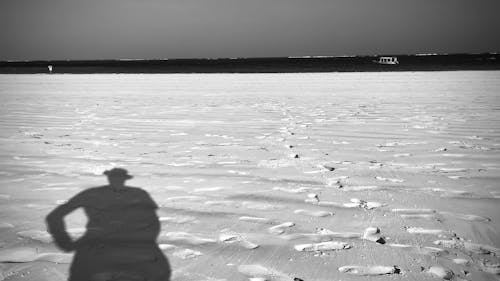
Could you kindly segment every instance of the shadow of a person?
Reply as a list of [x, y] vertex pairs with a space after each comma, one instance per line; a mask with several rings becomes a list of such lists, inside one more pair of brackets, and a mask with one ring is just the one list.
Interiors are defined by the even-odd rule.
[[[76, 251], [70, 269], [69, 281], [169, 281], [171, 273], [169, 262], [157, 245], [156, 240], [160, 230], [160, 223], [156, 213], [157, 206], [147, 192], [139, 188], [126, 186], [125, 180], [132, 178], [125, 169], [116, 168], [103, 172], [108, 177], [109, 185], [86, 189], [53, 210], [46, 218], [48, 230], [52, 235], [57, 246], [67, 252]], [[87, 216], [88, 221], [84, 235], [76, 241], [72, 240], [65, 228], [64, 217], [78, 208], [82, 208]]]

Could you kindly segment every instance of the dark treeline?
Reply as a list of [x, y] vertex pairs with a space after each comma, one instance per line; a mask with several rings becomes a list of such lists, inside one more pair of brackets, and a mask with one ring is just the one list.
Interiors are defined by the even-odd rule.
[[439, 55], [397, 55], [399, 65], [386, 65], [375, 63], [379, 56], [333, 57], [276, 58], [249, 58], [227, 59], [180, 59], [158, 60], [64, 60], [42, 61], [6, 61], [0, 62], [0, 73], [8, 74], [23, 73], [49, 73], [48, 66], [53, 65], [52, 73], [286, 73], [309, 72], [343, 72], [384, 71], [429, 71], [452, 70], [500, 70], [500, 54], [489, 54], [461, 54]]

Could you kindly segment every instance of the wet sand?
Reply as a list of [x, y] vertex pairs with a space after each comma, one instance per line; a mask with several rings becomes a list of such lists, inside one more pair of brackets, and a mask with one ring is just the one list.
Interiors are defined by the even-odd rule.
[[[360, 280], [372, 275], [374, 280], [498, 280], [500, 269], [500, 172], [500, 72], [450, 72], [272, 74], [0, 75], [0, 280], [65, 280], [72, 256], [57, 249], [46, 231], [45, 216], [58, 205], [84, 189], [105, 184], [104, 170], [114, 167], [125, 167], [134, 177], [128, 184], [145, 189], [160, 207], [157, 214], [163, 227], [157, 241], [172, 265], [173, 280]], [[86, 216], [78, 210], [65, 221], [71, 234], [78, 238], [85, 230]]]

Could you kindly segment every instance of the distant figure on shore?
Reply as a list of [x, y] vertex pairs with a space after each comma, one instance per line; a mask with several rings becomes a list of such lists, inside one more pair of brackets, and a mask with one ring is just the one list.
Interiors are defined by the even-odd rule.
[[[116, 280], [137, 281], [141, 280], [156, 281], [169, 281], [171, 273], [169, 262], [157, 245], [156, 240], [160, 230], [160, 223], [156, 213], [157, 206], [148, 193], [140, 188], [126, 186], [125, 181], [132, 178], [125, 169], [116, 168], [103, 172], [108, 178], [109, 185], [86, 189], [53, 210], [46, 218], [48, 229], [54, 239], [56, 245], [66, 252], [75, 251], [75, 255], [70, 268], [69, 281], [106, 281]], [[87, 228], [85, 233], [79, 240], [73, 241], [65, 229], [64, 217], [78, 208], [83, 208], [88, 218]]]
[[53, 66], [52, 65], [48, 65], [49, 74], [50, 72], [51, 74], [53, 70]]

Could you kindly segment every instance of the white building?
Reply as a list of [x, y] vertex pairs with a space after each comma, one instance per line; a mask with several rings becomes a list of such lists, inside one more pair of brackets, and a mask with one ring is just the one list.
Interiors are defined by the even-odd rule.
[[377, 63], [382, 64], [387, 64], [392, 65], [399, 64], [397, 57], [379, 57], [378, 61], [376, 61]]

